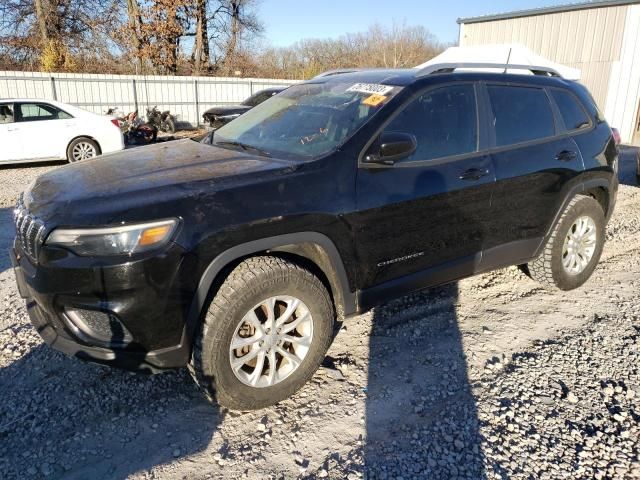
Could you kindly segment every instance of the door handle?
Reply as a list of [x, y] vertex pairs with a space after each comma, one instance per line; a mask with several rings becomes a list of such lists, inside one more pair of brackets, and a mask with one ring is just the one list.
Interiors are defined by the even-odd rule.
[[489, 170], [485, 168], [470, 168], [462, 173], [459, 177], [462, 180], [467, 180], [476, 181], [485, 176], [489, 174]]
[[577, 153], [574, 151], [567, 150], [563, 150], [556, 155], [555, 159], [559, 161], [572, 161], [577, 159]]

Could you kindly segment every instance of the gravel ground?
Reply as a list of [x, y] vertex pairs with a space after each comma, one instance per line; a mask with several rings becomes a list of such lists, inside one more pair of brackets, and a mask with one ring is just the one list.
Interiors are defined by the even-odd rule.
[[[394, 301], [343, 325], [322, 368], [297, 395], [272, 408], [245, 414], [224, 411], [204, 401], [184, 370], [153, 376], [136, 375], [70, 359], [44, 345], [30, 324], [22, 301], [18, 296], [6, 254], [0, 260], [0, 478], [286, 478], [385, 479], [436, 478], [500, 479], [565, 478], [640, 478], [640, 306], [636, 301], [640, 278], [640, 189], [636, 186], [631, 155], [624, 154], [618, 206], [610, 224], [601, 264], [584, 288], [564, 293], [547, 292], [512, 267]], [[16, 197], [36, 176], [57, 165], [0, 169], [0, 251], [7, 251], [11, 237], [11, 209]]]

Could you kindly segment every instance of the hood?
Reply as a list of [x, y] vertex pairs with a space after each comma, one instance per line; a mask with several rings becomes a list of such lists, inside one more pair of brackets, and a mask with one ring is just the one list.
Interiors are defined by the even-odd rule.
[[235, 114], [240, 114], [244, 113], [253, 107], [239, 104], [237, 105], [231, 105], [211, 108], [204, 112], [203, 117], [219, 116], [223, 116]]
[[45, 221], [73, 217], [85, 217], [112, 212], [121, 219], [122, 212], [143, 209], [147, 206], [166, 204], [176, 199], [204, 194], [213, 194], [218, 191], [290, 172], [297, 164], [293, 162], [252, 155], [237, 151], [199, 143], [187, 139], [131, 149], [64, 166], [46, 173], [38, 178], [24, 196], [25, 205], [31, 213]]

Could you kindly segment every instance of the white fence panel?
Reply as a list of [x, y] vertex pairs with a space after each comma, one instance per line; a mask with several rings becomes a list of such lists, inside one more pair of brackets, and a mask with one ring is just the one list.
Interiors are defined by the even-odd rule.
[[19, 72], [5, 71], [0, 73], [0, 98], [34, 98], [58, 100], [97, 113], [104, 113], [110, 108], [116, 108], [124, 114], [137, 109], [143, 118], [147, 108], [157, 106], [161, 110], [170, 110], [177, 118], [179, 123], [195, 126], [202, 123], [202, 113], [213, 106], [238, 103], [257, 91], [274, 86], [288, 86], [298, 81], [290, 80], [220, 77], [149, 76], [135, 75], [67, 74], [52, 74], [37, 72]]

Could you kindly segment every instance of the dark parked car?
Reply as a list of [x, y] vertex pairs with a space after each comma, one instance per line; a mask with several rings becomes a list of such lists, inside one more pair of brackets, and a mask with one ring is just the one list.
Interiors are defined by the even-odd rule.
[[204, 112], [203, 119], [211, 128], [216, 129], [236, 118], [247, 111], [265, 101], [275, 95], [283, 91], [287, 87], [275, 87], [262, 90], [250, 96], [240, 104], [234, 105], [229, 105], [212, 108]]
[[298, 391], [320, 365], [332, 340], [335, 321], [350, 318], [394, 297], [509, 265], [520, 265], [545, 287], [569, 291], [584, 284], [597, 266], [605, 240], [605, 227], [616, 203], [618, 156], [611, 130], [584, 86], [534, 66], [535, 75], [443, 71], [430, 67], [424, 70], [380, 70], [334, 73], [292, 87], [213, 133], [201, 143], [184, 140], [146, 147], [59, 168], [42, 175], [20, 199], [15, 216], [17, 235], [12, 252], [19, 289], [38, 332], [54, 348], [86, 360], [148, 372], [187, 366], [207, 397], [233, 409], [255, 409], [275, 403]]

